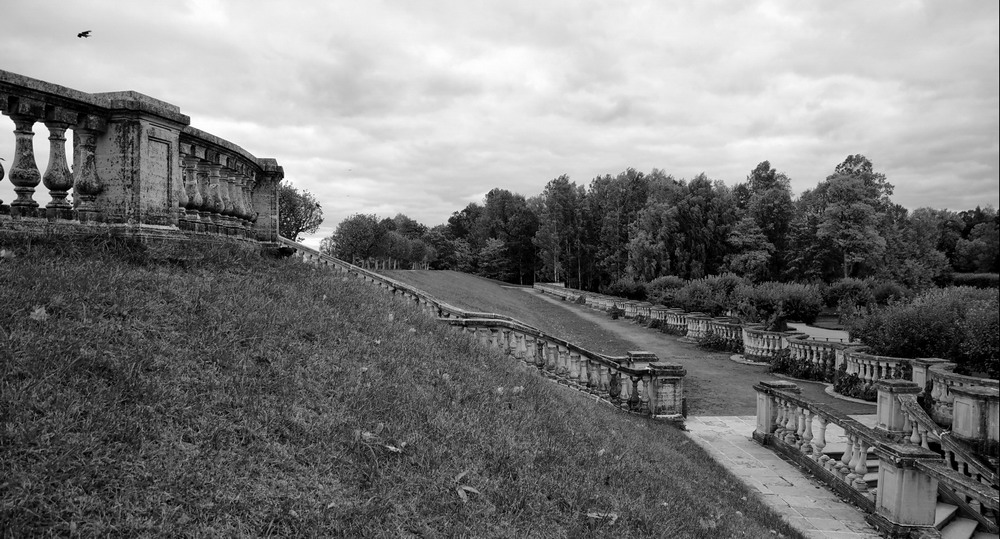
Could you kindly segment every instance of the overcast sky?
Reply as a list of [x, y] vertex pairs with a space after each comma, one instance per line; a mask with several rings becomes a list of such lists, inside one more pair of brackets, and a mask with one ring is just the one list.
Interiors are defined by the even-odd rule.
[[[307, 243], [315, 246], [351, 213], [404, 214], [432, 227], [497, 186], [532, 197], [561, 173], [584, 186], [598, 175], [659, 168], [679, 179], [703, 172], [732, 186], [764, 159], [789, 176], [796, 194], [824, 179], [848, 154], [864, 153], [895, 187], [894, 201], [912, 209], [924, 206], [961, 210], [998, 202], [1000, 30], [997, 1], [688, 1], [645, 0], [361, 1], [29, 1], [5, 2], [0, 23], [0, 68], [87, 92], [134, 90], [178, 105], [196, 127], [234, 142], [257, 156], [277, 158], [291, 184], [314, 193], [324, 209], [325, 224]], [[13, 151], [13, 122], [0, 119], [0, 155], [9, 169]], [[38, 123], [35, 144], [42, 172], [47, 158], [47, 130]], [[0, 180], [0, 200], [14, 199], [9, 179]], [[93, 30], [89, 40], [75, 37], [81, 30]], [[36, 200], [50, 200], [41, 185]]]

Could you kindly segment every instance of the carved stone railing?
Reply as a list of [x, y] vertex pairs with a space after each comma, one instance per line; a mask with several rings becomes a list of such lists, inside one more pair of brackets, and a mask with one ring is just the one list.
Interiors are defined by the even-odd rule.
[[887, 402], [887, 408], [879, 411], [877, 428], [872, 429], [830, 407], [801, 398], [796, 385], [786, 381], [767, 381], [754, 386], [757, 393], [757, 426], [752, 438], [768, 446], [809, 471], [841, 495], [849, 499], [868, 514], [867, 520], [889, 537], [903, 537], [924, 532], [935, 537], [935, 510], [939, 497], [957, 502], [962, 514], [976, 519], [983, 530], [993, 532], [996, 524], [997, 496], [995, 490], [947, 466], [940, 454], [923, 445], [910, 443], [906, 432], [908, 425], [898, 397], [916, 394], [917, 387], [895, 387], [893, 383], [880, 384], [880, 405]]
[[797, 338], [787, 340], [791, 360], [799, 365], [810, 366], [814, 372], [824, 372], [824, 381], [832, 382], [838, 366], [837, 361], [837, 350], [843, 348], [842, 343], [817, 340], [804, 335]]
[[800, 337], [803, 333], [793, 332], [764, 331], [760, 326], [743, 326], [744, 357], [748, 360], [762, 362], [771, 362], [783, 350], [789, 347], [790, 340]]
[[676, 335], [682, 336], [686, 335], [688, 326], [687, 323], [687, 318], [688, 314], [681, 309], [673, 308], [664, 313], [665, 325], [661, 328], [664, 332]]
[[285, 238], [279, 238], [282, 248], [306, 263], [321, 265], [360, 279], [417, 305], [426, 313], [436, 317], [469, 334], [486, 346], [499, 350], [537, 368], [542, 374], [568, 386], [587, 392], [626, 411], [682, 424], [685, 413], [684, 385], [683, 381], [686, 371], [678, 364], [661, 362], [649, 352], [630, 352], [622, 357], [605, 356], [550, 335], [510, 317], [492, 313], [471, 312], [454, 307], [416, 288], [391, 278], [326, 255]]
[[[18, 197], [5, 206], [0, 200], [0, 227], [28, 232], [63, 227], [108, 229], [119, 233], [158, 234], [184, 231], [276, 242], [278, 237], [277, 187], [284, 174], [274, 159], [258, 159], [235, 144], [190, 127], [190, 119], [176, 106], [132, 91], [90, 94], [0, 70], [0, 111], [13, 121], [15, 137], [14, 156], [7, 175]], [[35, 124], [43, 124], [49, 132], [49, 161], [43, 174], [35, 161], [34, 140]], [[36, 197], [39, 183], [49, 190], [50, 201], [42, 207]], [[66, 147], [66, 131], [73, 132], [72, 156], [73, 168], [69, 168]]]
[[708, 321], [708, 332], [717, 338], [722, 340], [729, 349], [733, 349], [737, 346], [742, 349], [743, 339], [743, 324], [736, 318], [713, 318]]

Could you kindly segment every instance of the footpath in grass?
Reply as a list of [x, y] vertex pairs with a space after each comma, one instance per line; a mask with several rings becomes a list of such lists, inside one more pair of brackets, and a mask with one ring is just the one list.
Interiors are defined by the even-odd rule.
[[217, 251], [182, 267], [154, 260], [135, 246], [99, 239], [71, 244], [1, 245], [15, 256], [0, 260], [0, 537], [75, 536], [566, 537], [800, 537], [679, 431], [651, 420], [627, 416], [548, 381], [370, 286], [291, 260], [269, 260]]

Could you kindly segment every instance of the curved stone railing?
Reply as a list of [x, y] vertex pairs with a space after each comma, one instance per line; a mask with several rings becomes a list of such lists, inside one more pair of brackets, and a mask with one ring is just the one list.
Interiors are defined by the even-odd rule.
[[743, 345], [743, 324], [738, 319], [730, 318], [713, 318], [708, 321], [708, 332], [724, 342], [726, 347], [730, 349], [742, 349]]
[[[996, 431], [997, 416], [996, 397], [991, 399], [988, 395], [996, 395], [1000, 388], [1000, 380], [960, 375], [953, 372], [957, 364], [943, 360], [929, 360], [912, 360], [918, 366], [914, 370], [914, 381], [919, 384], [924, 365], [926, 365], [926, 382], [920, 386], [925, 388], [929, 385], [929, 394], [932, 405], [931, 414], [934, 420], [940, 424], [957, 430], [965, 425], [956, 425], [955, 421], [958, 415], [963, 415], [974, 408], [971, 401], [994, 402], [987, 407], [993, 409], [991, 431]], [[962, 414], [956, 414], [956, 403], [963, 407]], [[983, 398], [977, 398], [977, 393], [981, 394]]]
[[[18, 197], [7, 206], [0, 201], [0, 221], [5, 227], [30, 232], [55, 226], [104, 227], [122, 233], [171, 230], [215, 234], [275, 242], [278, 236], [277, 186], [284, 174], [274, 159], [258, 159], [235, 144], [188, 126], [191, 120], [177, 106], [134, 92], [86, 93], [0, 70], [0, 111], [14, 122], [15, 141], [14, 156], [7, 175]], [[49, 132], [49, 161], [43, 174], [35, 161], [34, 126], [41, 122]], [[50, 200], [43, 208], [35, 198], [39, 183], [48, 189]], [[73, 131], [72, 171], [69, 166], [66, 148], [66, 131]]]
[[748, 360], [762, 362], [771, 362], [783, 350], [789, 347], [790, 340], [802, 336], [803, 333], [766, 331], [758, 326], [743, 326], [744, 357]]
[[[947, 451], [940, 453], [931, 448], [926, 437], [920, 438], [918, 423], [934, 430], [933, 422], [917, 419], [912, 414], [920, 410], [914, 397], [920, 388], [909, 382], [889, 381], [879, 383], [879, 409], [876, 428], [872, 429], [834, 409], [801, 398], [794, 382], [770, 381], [753, 386], [757, 392], [757, 426], [752, 438], [772, 448], [808, 470], [869, 514], [868, 521], [892, 537], [932, 530], [939, 497], [956, 505], [963, 515], [975, 519], [982, 530], [995, 534], [998, 497], [996, 488], [977, 473], [988, 469], [982, 465], [967, 474], [968, 462], [954, 466], [949, 464]], [[920, 441], [914, 444], [914, 431]]]
[[815, 340], [803, 335], [797, 338], [787, 340], [791, 360], [801, 365], [808, 365], [816, 372], [824, 373], [824, 381], [832, 382], [838, 365], [837, 360], [837, 350], [844, 347], [841, 343]]
[[873, 384], [879, 380], [896, 379], [911, 380], [912, 372], [912, 360], [904, 358], [872, 355], [856, 349], [844, 352], [844, 364], [848, 375], [855, 374], [864, 384]]
[[466, 311], [450, 305], [416, 288], [391, 278], [326, 255], [287, 239], [278, 237], [283, 249], [304, 262], [324, 266], [361, 279], [388, 292], [415, 303], [425, 312], [437, 317], [477, 338], [481, 343], [532, 365], [545, 375], [567, 385], [592, 394], [602, 400], [630, 412], [681, 423], [685, 414], [684, 388], [683, 381], [686, 372], [680, 365], [660, 362], [649, 352], [630, 352], [624, 357], [605, 356], [550, 335], [510, 317], [497, 314]]

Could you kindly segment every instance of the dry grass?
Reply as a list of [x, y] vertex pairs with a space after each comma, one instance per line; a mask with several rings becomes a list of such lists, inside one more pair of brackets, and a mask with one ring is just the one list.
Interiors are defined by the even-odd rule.
[[16, 256], [0, 261], [0, 536], [310, 536], [333, 537], [762, 537], [798, 536], [679, 431], [653, 422], [624, 416], [549, 382], [367, 286], [295, 262], [248, 258], [226, 261], [210, 256], [187, 267], [153, 260], [132, 246], [100, 240], [66, 245], [1, 245]]

